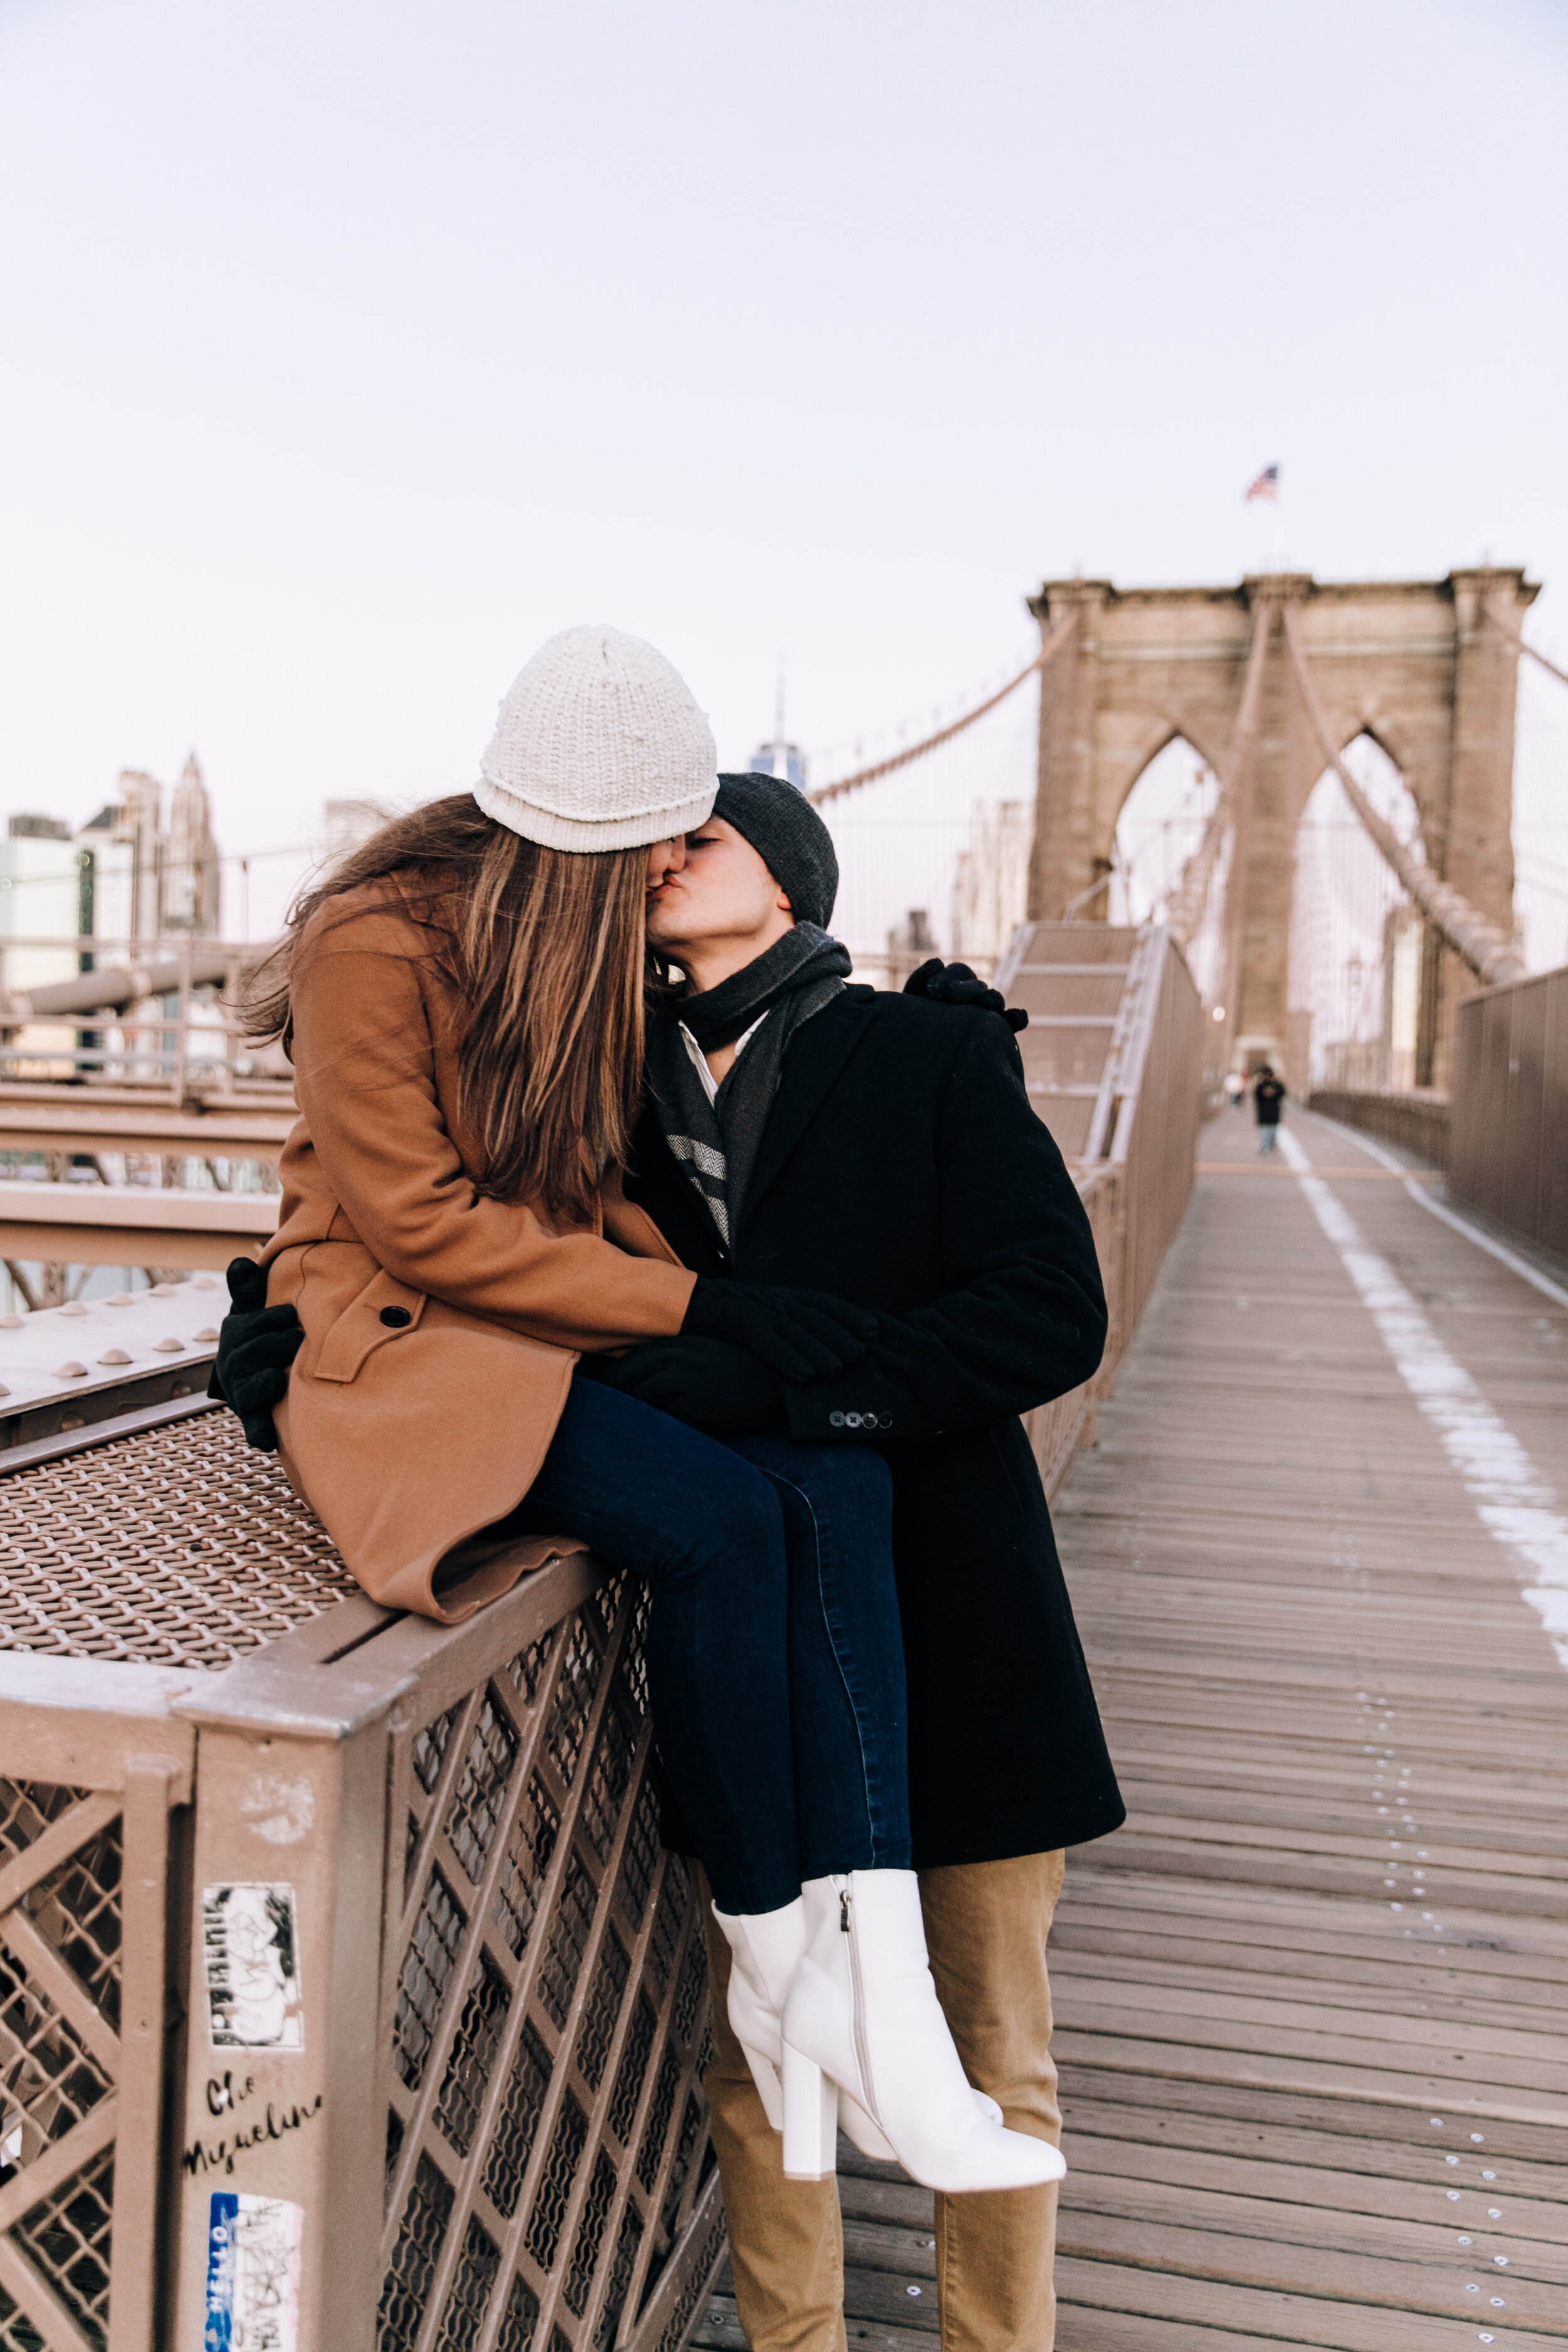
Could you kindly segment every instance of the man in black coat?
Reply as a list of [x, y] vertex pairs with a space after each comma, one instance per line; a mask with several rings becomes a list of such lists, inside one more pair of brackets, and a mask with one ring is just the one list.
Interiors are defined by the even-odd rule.
[[[645, 1342], [609, 1370], [615, 1384], [721, 1435], [781, 1425], [802, 1441], [876, 1444], [889, 1464], [908, 1685], [911, 1821], [934, 1975], [966, 2069], [1017, 2130], [1058, 2136], [1045, 1947], [1067, 1847], [1113, 1831], [1124, 1819], [1022, 1413], [1091, 1377], [1104, 1346], [1105, 1307], [1089, 1223], [1054, 1140], [1030, 1107], [1009, 1022], [970, 1006], [842, 984], [821, 945], [837, 875], [827, 831], [793, 785], [753, 775], [722, 778], [715, 817], [687, 838], [687, 866], [654, 896], [649, 941], [686, 974], [687, 987], [657, 1023], [649, 1061], [657, 1097], [637, 1131], [626, 1187], [700, 1277], [825, 1290], [876, 1311], [880, 1326], [860, 1365], [835, 1378], [784, 1388], [741, 1349], [690, 1338]], [[715, 2059], [708, 2076], [742, 2321], [757, 2352], [843, 2352], [841, 2235], [834, 2185], [789, 2181], [724, 2009], [731, 1952], [709, 1918]], [[993, 2352], [1049, 2352], [1055, 2189], [937, 2199], [937, 2254], [944, 2341]], [[778, 1065], [753, 1080], [750, 1106], [736, 1094], [772, 1024], [787, 1031]]]
[[[714, 817], [686, 838], [686, 861], [650, 898], [649, 943], [684, 975], [651, 1026], [649, 1108], [639, 1123], [625, 1182], [700, 1283], [711, 1329], [731, 1282], [829, 1292], [875, 1312], [879, 1329], [853, 1371], [786, 1388], [744, 1349], [717, 1337], [662, 1339], [578, 1368], [720, 1436], [783, 1427], [800, 1441], [877, 1445], [889, 1465], [908, 1691], [911, 1822], [932, 1971], [966, 2071], [1016, 2129], [1058, 2137], [1046, 1944], [1068, 1847], [1115, 1830], [1123, 1816], [1022, 1414], [1090, 1378], [1104, 1347], [1105, 1307], [1089, 1223], [1054, 1140], [1030, 1108], [1012, 1029], [994, 994], [930, 967], [901, 997], [846, 984], [849, 958], [826, 933], [838, 876], [827, 829], [792, 784], [756, 774], [723, 777]], [[755, 2352], [845, 2352], [841, 2229], [834, 2184], [789, 2180], [725, 2007], [731, 1955], [706, 1904], [715, 2054], [707, 2077], [742, 2323]], [[970, 2352], [1050, 2352], [1056, 2189], [937, 2198], [937, 2264], [944, 2342]], [[224, 1327], [229, 1349], [262, 1319], [236, 1316]], [[266, 1442], [264, 1399], [247, 1431]]]

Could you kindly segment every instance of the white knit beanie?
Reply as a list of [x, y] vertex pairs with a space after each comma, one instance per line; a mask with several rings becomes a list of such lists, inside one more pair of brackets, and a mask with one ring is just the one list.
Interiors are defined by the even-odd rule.
[[500, 705], [496, 730], [484, 755], [475, 797], [487, 815], [534, 843], [567, 852], [601, 852], [645, 845], [698, 826], [711, 814], [718, 787], [715, 744], [706, 719], [679, 672], [652, 645], [605, 625], [582, 625], [551, 637], [524, 666]]

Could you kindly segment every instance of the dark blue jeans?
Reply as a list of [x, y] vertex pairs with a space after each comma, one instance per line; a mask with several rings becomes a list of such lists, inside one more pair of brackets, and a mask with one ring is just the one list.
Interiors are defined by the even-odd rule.
[[652, 1712], [660, 1754], [721, 1910], [748, 1915], [791, 1902], [805, 1879], [854, 1869], [910, 1867], [904, 1666], [891, 1554], [889, 1472], [873, 1449], [804, 1445], [774, 1434], [721, 1443], [592, 1381], [575, 1378], [553, 1439], [514, 1525], [543, 1531], [569, 1529], [651, 1587], [647, 1659]]

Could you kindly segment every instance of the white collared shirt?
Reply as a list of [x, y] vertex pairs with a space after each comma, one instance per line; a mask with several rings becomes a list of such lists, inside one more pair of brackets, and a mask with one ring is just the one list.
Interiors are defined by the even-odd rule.
[[[721, 1081], [715, 1078], [704, 1053], [685, 1024], [680, 1022], [681, 1034], [689, 1055], [700, 1076], [710, 1102], [714, 1102]], [[734, 1042], [736, 1059], [768, 1016], [765, 1011]]]

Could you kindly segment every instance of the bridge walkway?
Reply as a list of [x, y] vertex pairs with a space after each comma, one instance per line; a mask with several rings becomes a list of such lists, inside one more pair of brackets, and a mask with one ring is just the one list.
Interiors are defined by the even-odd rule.
[[[1110, 1401], [1056, 1507], [1059, 1538], [1131, 1817], [1124, 1832], [1074, 1854], [1051, 1950], [1069, 2173], [1058, 2229], [1059, 2352], [1239, 2352], [1302, 2345], [1345, 2352], [1560, 2352], [1568, 2335], [1568, 1680], [1542, 1613], [1557, 1611], [1557, 1647], [1568, 1656], [1568, 1310], [1426, 1213], [1368, 1146], [1300, 1112], [1287, 1126], [1291, 1160], [1258, 1161], [1250, 1121], [1228, 1113], [1202, 1131], [1196, 1193]], [[926, 2352], [937, 2319], [926, 2195], [855, 2159], [844, 2168], [849, 2345]], [[741, 2342], [723, 2280], [693, 2340], [717, 2347]]]

